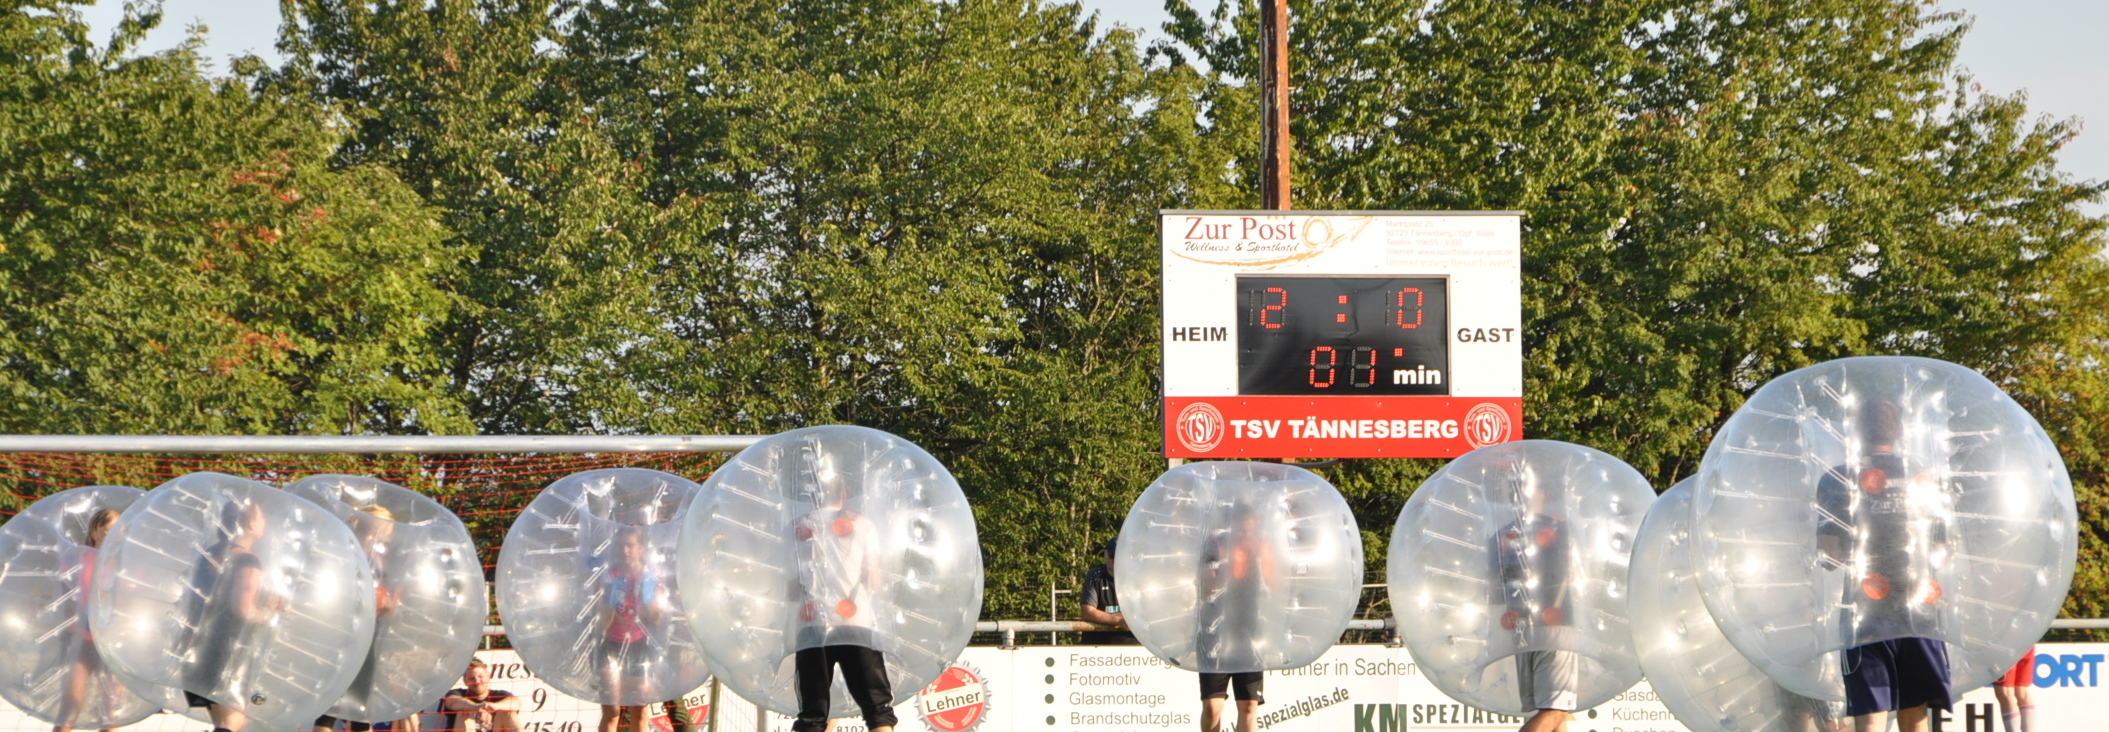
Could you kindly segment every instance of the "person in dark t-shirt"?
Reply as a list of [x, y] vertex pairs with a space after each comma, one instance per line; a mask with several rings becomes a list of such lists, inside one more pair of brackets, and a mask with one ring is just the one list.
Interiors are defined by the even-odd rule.
[[285, 598], [273, 594], [264, 587], [262, 560], [251, 550], [268, 525], [260, 504], [230, 501], [223, 504], [220, 522], [221, 538], [193, 568], [184, 612], [194, 630], [187, 641], [188, 648], [181, 674], [181, 688], [190, 707], [206, 707], [216, 732], [240, 732], [248, 720], [244, 712], [212, 698], [208, 694], [230, 694], [239, 698], [251, 679], [251, 647], [262, 640], [257, 635], [266, 632], [265, 623], [286, 605]]
[[1115, 589], [1114, 570], [1114, 556], [1118, 538], [1107, 540], [1102, 552], [1104, 562], [1092, 568], [1087, 572], [1080, 595], [1081, 617], [1084, 621], [1121, 629], [1120, 631], [1088, 631], [1082, 634], [1082, 643], [1089, 645], [1134, 645], [1137, 641], [1133, 633], [1125, 632], [1127, 627]]
[[509, 692], [489, 687], [490, 674], [486, 663], [480, 659], [472, 659], [462, 678], [465, 687], [451, 690], [443, 698], [440, 705], [444, 728], [436, 732], [517, 732], [520, 728], [520, 698]]
[[1841, 659], [1848, 713], [1861, 730], [1885, 727], [1887, 713], [1896, 712], [1899, 730], [1918, 732], [1928, 728], [1928, 706], [1947, 711], [1953, 703], [1945, 643], [1919, 634], [1931, 630], [1944, 594], [1938, 575], [1951, 550], [1945, 525], [1927, 507], [1941, 502], [1943, 487], [1927, 469], [1897, 448], [1905, 438], [1902, 409], [1894, 402], [1873, 398], [1860, 407], [1856, 426], [1860, 439], [1855, 462], [1830, 468], [1817, 483], [1817, 545], [1826, 569], [1852, 572], [1841, 599], [1841, 622], [1850, 629], [1854, 644]]
[[1528, 510], [1493, 534], [1491, 547], [1500, 582], [1496, 589], [1500, 629], [1512, 634], [1518, 647], [1536, 646], [1540, 649], [1519, 652], [1514, 656], [1519, 697], [1531, 714], [1521, 729], [1525, 732], [1564, 730], [1577, 709], [1581, 659], [1575, 651], [1559, 649], [1572, 634], [1575, 611], [1573, 538], [1566, 519], [1549, 513], [1550, 488], [1531, 484], [1512, 472], [1511, 488]]

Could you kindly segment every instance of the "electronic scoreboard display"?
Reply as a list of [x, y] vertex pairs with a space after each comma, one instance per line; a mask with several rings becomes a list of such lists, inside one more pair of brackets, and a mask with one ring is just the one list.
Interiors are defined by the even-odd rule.
[[1453, 457], [1478, 447], [1522, 438], [1520, 215], [1512, 212], [1314, 212], [1160, 211], [1163, 272], [1163, 383], [1166, 456], [1177, 458]]
[[1448, 353], [1446, 279], [1438, 277], [1357, 277], [1237, 275], [1237, 307], [1242, 311], [1237, 334], [1239, 395], [1375, 395], [1384, 394], [1447, 395]]

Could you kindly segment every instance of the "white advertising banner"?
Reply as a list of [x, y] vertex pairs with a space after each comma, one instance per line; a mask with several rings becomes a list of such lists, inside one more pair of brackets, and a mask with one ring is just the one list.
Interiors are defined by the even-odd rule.
[[[972, 647], [945, 677], [916, 693], [897, 693], [900, 732], [1022, 732], [1048, 730], [1091, 732], [1147, 732], [1197, 729], [1200, 709], [1197, 675], [1165, 666], [1140, 647], [1033, 646], [1011, 649]], [[1376, 645], [1342, 645], [1305, 669], [1267, 674], [1257, 729], [1287, 732], [1404, 732], [1410, 730], [1515, 730], [1523, 719], [1483, 712], [1451, 701], [1420, 675], [1405, 649]], [[2039, 646], [2033, 694], [2037, 731], [2100, 729], [2096, 711], [2109, 697], [2101, 688], [2109, 644], [2046, 644]], [[522, 727], [531, 732], [585, 732], [598, 724], [599, 706], [563, 695], [538, 682], [509, 650], [478, 653], [493, 667], [492, 686], [522, 697]], [[1607, 704], [1578, 713], [1569, 732], [1684, 732], [1644, 682]], [[1949, 732], [1998, 732], [2000, 716], [1989, 688], [1971, 690], [1934, 727]], [[787, 732], [792, 719], [772, 713], [757, 713], [752, 706], [726, 694], [718, 714], [719, 730]], [[209, 724], [164, 713], [125, 730], [203, 732]], [[0, 702], [0, 730], [46, 730], [50, 728]], [[709, 716], [709, 686], [685, 698], [700, 726]], [[835, 732], [864, 732], [862, 720], [844, 719]], [[654, 709], [654, 732], [670, 731], [663, 714]], [[429, 719], [424, 729], [438, 729], [438, 719]]]

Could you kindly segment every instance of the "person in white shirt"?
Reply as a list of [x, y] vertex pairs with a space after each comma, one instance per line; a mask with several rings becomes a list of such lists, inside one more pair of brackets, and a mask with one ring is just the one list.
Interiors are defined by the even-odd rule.
[[849, 497], [844, 478], [822, 456], [810, 456], [809, 494], [814, 508], [793, 523], [798, 573], [795, 660], [800, 709], [792, 732], [822, 732], [827, 729], [834, 670], [839, 665], [846, 688], [859, 707], [870, 732], [891, 732], [897, 720], [881, 647], [888, 635], [880, 624], [881, 608], [875, 597], [885, 577], [879, 565], [881, 538], [873, 521], [846, 506]]

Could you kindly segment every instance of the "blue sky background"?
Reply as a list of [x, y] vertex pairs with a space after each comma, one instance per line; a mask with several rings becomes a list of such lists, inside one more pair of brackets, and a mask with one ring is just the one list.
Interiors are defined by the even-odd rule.
[[[1943, 8], [1962, 10], [1975, 18], [1961, 51], [1960, 63], [1991, 93], [2026, 93], [2032, 113], [2056, 118], [2078, 117], [2094, 123], [2061, 152], [2060, 168], [2078, 180], [2109, 180], [2109, 44], [2101, 40], [2109, 28], [2109, 0], [1940, 0]], [[276, 0], [166, 0], [164, 26], [148, 38], [148, 49], [168, 48], [181, 40], [185, 28], [198, 23], [208, 27], [206, 54], [220, 72], [227, 68], [227, 59], [250, 52], [275, 61], [274, 43], [278, 21]], [[1081, 0], [1083, 5], [1100, 13], [1103, 21], [1122, 24], [1154, 36], [1168, 17], [1158, 0]], [[105, 35], [121, 15], [122, 2], [107, 0], [84, 11], [93, 25]], [[2109, 214], [2109, 203], [2088, 207], [2096, 215]]]

